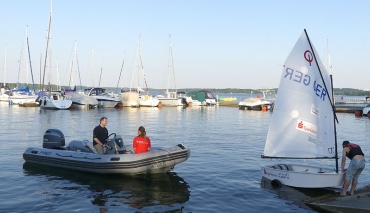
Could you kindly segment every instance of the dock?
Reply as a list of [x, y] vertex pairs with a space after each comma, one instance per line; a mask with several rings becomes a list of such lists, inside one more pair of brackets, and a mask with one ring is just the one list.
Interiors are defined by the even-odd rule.
[[[363, 108], [370, 104], [370, 101], [368, 101], [361, 99], [356, 98], [352, 99], [344, 99], [336, 98], [335, 101], [335, 109], [337, 113], [354, 113], [357, 111], [361, 111], [362, 113]], [[232, 107], [238, 107], [239, 101], [219, 101], [219, 106]], [[270, 100], [269, 101], [273, 102], [276, 100]]]
[[350, 196], [342, 197], [338, 195], [332, 195], [328, 196], [326, 195], [309, 199], [305, 202], [308, 206], [318, 211], [333, 212], [343, 212], [347, 213], [351, 212], [370, 212], [370, 185], [364, 188], [356, 191], [354, 196]]

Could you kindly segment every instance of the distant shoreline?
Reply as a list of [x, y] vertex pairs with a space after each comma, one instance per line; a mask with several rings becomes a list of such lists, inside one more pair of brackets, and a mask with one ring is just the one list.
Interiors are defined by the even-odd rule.
[[[250, 89], [232, 88], [180, 88], [176, 91], [187, 92], [201, 90], [208, 90], [214, 93], [228, 93], [251, 94], [263, 94], [264, 91], [267, 94], [276, 94], [278, 89], [276, 88], [253, 89], [249, 88]], [[353, 96], [370, 96], [370, 90], [366, 90], [351, 88], [334, 88], [334, 95]], [[112, 87], [103, 87], [108, 90], [116, 92], [120, 92], [121, 89], [130, 89], [127, 87], [120, 88]], [[6, 83], [7, 88], [16, 88], [17, 83]], [[167, 89], [149, 88], [149, 91], [157, 92], [161, 92]], [[92, 88], [89, 86], [77, 86], [77, 90], [82, 90], [86, 88]], [[36, 90], [40, 90], [41, 87], [40, 84], [34, 84]], [[34, 85], [28, 84], [29, 88], [32, 90]], [[52, 83], [51, 88], [56, 88], [58, 87]], [[61, 86], [61, 88], [69, 88], [69, 86]], [[0, 82], [1, 88], [3, 88], [3, 84], [4, 83]], [[175, 89], [172, 88], [168, 90], [174, 91]], [[18, 85], [26, 85], [21, 83]], [[48, 86], [43, 86], [46, 87]]]

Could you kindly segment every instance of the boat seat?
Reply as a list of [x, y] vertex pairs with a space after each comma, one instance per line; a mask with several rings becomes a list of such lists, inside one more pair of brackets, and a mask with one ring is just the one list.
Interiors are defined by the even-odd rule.
[[95, 148], [94, 147], [92, 142], [87, 142], [86, 145], [93, 153], [98, 154]]

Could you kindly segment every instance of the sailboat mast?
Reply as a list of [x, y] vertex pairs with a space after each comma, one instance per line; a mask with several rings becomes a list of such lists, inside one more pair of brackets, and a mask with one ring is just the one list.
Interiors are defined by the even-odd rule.
[[[28, 57], [29, 65], [31, 73], [33, 88], [34, 94], [35, 92], [35, 86], [33, 74], [32, 67], [30, 52], [29, 42], [28, 35], [28, 31], [27, 29], [26, 40], [27, 38], [26, 42], [27, 40]], [[28, 26], [27, 27], [28, 29]]]
[[3, 86], [5, 90], [6, 82], [5, 84], [6, 80], [6, 70], [7, 66], [6, 68], [7, 55], [6, 46], [5, 46], [4, 61], [4, 79]]
[[76, 61], [77, 71], [79, 76], [80, 90], [82, 90], [82, 86], [81, 77], [79, 66], [77, 54], [77, 44], [75, 39], [75, 55]]
[[99, 81], [99, 88], [101, 84], [102, 70], [103, 68], [101, 66], [101, 69]]
[[42, 85], [42, 53], [40, 53], [40, 60], [39, 64], [40, 62], [39, 71], [39, 78], [40, 82], [38, 83], [40, 83], [39, 87], [40, 85], [40, 90], [43, 90]]
[[[314, 51], [313, 52], [313, 48], [310, 40], [307, 33], [306, 29], [304, 29], [304, 31], [311, 49], [313, 56], [315, 60], [316, 65], [318, 68], [319, 73], [321, 78], [322, 79], [325, 90], [328, 91], [326, 84], [322, 75], [322, 73], [319, 65]], [[331, 95], [328, 95], [328, 98], [330, 102], [332, 109], [332, 110], [334, 114], [334, 118], [338, 123], [338, 121], [337, 117], [335, 113], [335, 109], [333, 99], [334, 98], [329, 96]]]
[[120, 80], [124, 65], [125, 59], [125, 57], [124, 57], [121, 68], [118, 80], [117, 84], [117, 88], [118, 90]]
[[170, 57], [173, 76], [174, 84], [175, 88], [175, 92], [177, 92], [176, 80], [175, 76], [175, 72], [173, 59], [172, 46], [171, 37], [171, 33], [169, 36], [169, 53]]
[[59, 92], [60, 88], [60, 84], [59, 71], [59, 62], [58, 58], [56, 62], [56, 66], [57, 80], [57, 89]]
[[[44, 68], [43, 75], [42, 88], [44, 87], [45, 77], [46, 69], [46, 65], [48, 56], [47, 52], [48, 54], [49, 44], [51, 27], [52, 17], [52, 0], [51, 1], [51, 5], [50, 12], [49, 23], [47, 37], [46, 53], [45, 55]], [[50, 78], [49, 80], [49, 86], [50, 84]]]
[[[25, 40], [23, 37], [21, 48], [21, 53], [19, 63], [18, 76], [17, 80], [17, 84], [16, 88], [19, 89], [20, 75], [22, 67], [23, 52], [24, 46], [24, 40]], [[26, 28], [26, 35], [27, 33], [27, 26]]]
[[[332, 67], [331, 63], [330, 52], [328, 42], [327, 40], [328, 59], [328, 65], [330, 77], [332, 93], [332, 95], [334, 102], [335, 102], [334, 97], [333, 79], [332, 72]], [[333, 121], [334, 125], [335, 147], [336, 165], [336, 173], [340, 172], [339, 171], [338, 153], [337, 142], [337, 137], [336, 124], [335, 120]], [[334, 103], [334, 108], [335, 106], [335, 104]]]
[[[332, 92], [331, 97], [333, 98], [330, 98], [329, 94], [328, 96], [332, 109], [332, 111], [334, 119], [333, 118], [334, 127], [333, 132], [334, 130], [334, 138], [335, 152], [336, 170], [337, 174], [338, 172], [338, 158], [337, 143], [336, 124], [338, 121], [335, 111], [334, 98], [334, 92], [331, 72], [330, 74], [331, 88]], [[304, 29], [304, 31], [311, 49], [316, 64], [318, 68], [319, 73], [323, 83], [325, 90], [328, 91], [327, 87], [323, 78], [320, 67], [316, 58], [315, 52], [313, 50], [312, 45], [307, 33], [306, 29]]]

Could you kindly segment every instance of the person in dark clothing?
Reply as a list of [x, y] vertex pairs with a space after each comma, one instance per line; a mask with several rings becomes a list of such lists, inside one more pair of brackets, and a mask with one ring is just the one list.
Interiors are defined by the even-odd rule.
[[[341, 166], [342, 172], [346, 172], [345, 180], [342, 191], [341, 196], [346, 196], [348, 187], [349, 188], [350, 183], [352, 182], [350, 193], [351, 196], [354, 195], [354, 192], [357, 185], [359, 176], [363, 170], [365, 166], [365, 161], [364, 154], [361, 149], [357, 144], [350, 143], [349, 141], [344, 141], [342, 145], [343, 146], [343, 150]], [[351, 160], [350, 164], [347, 169], [347, 170], [344, 169], [346, 160], [346, 156], [347, 157]]]
[[106, 127], [105, 127], [107, 124], [107, 119], [106, 117], [102, 117], [100, 120], [100, 124], [94, 128], [93, 133], [93, 143], [94, 147], [98, 153], [99, 154], [104, 154], [104, 147], [106, 143], [107, 145], [108, 131]]

